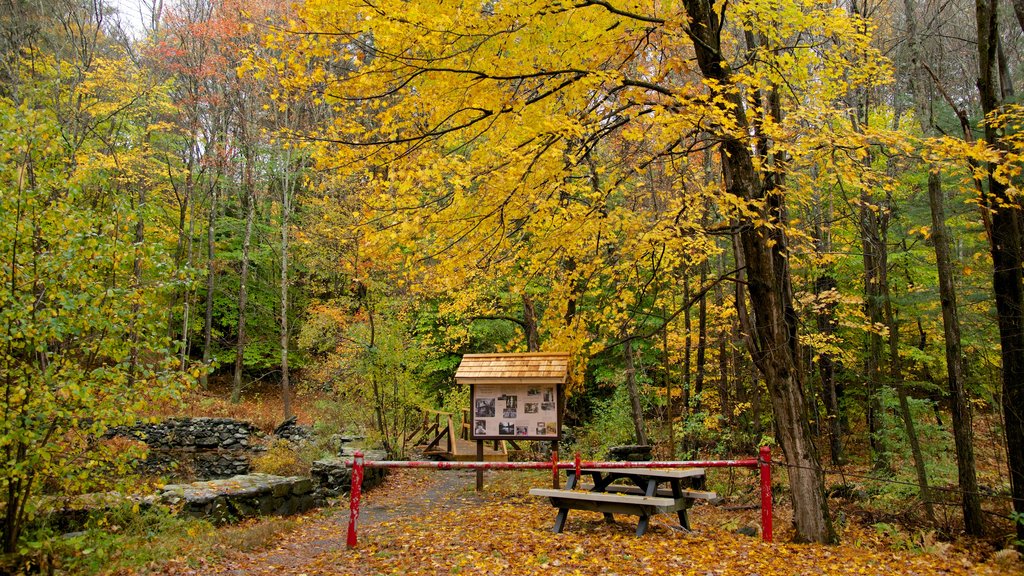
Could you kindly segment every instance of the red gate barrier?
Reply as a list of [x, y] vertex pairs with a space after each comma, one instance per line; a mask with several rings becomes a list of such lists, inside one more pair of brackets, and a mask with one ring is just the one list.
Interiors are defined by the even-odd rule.
[[578, 453], [573, 462], [560, 462], [555, 455], [550, 462], [464, 462], [442, 461], [364, 461], [362, 452], [356, 450], [353, 461], [347, 461], [346, 465], [352, 468], [350, 498], [350, 514], [347, 545], [350, 549], [357, 545], [356, 525], [358, 520], [364, 467], [377, 468], [430, 468], [442, 470], [461, 469], [494, 470], [515, 470], [550, 469], [556, 477], [560, 469], [575, 469], [578, 477], [580, 468], [606, 469], [611, 468], [715, 468], [734, 467], [760, 469], [760, 483], [762, 538], [764, 542], [772, 542], [772, 518], [771, 465], [769, 446], [762, 446], [759, 452], [759, 457], [755, 459], [688, 461], [636, 461], [614, 462], [581, 462]]

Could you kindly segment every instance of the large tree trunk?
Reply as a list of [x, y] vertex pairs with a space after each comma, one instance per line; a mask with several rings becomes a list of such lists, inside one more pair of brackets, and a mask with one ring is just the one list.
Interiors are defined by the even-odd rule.
[[[789, 474], [797, 541], [831, 543], [837, 542], [826, 501], [822, 473], [818, 456], [808, 424], [797, 335], [797, 318], [793, 305], [785, 239], [780, 228], [774, 233], [765, 227], [750, 224], [741, 228], [740, 241], [747, 266], [748, 285], [753, 313], [754, 361], [765, 378]], [[731, 134], [722, 134], [720, 156], [726, 192], [751, 203], [764, 203], [764, 216], [773, 221], [784, 217], [783, 198], [775, 189], [774, 175], [769, 173], [764, 184], [755, 168], [748, 144]], [[703, 75], [728, 89], [734, 82], [722, 56], [718, 15], [711, 0], [683, 0], [691, 22], [688, 32], [692, 36], [697, 62]], [[750, 125], [746, 117], [745, 106], [737, 93], [726, 90], [719, 95], [731, 104], [728, 112], [735, 120], [737, 128], [732, 134], [744, 133]]]
[[[990, 208], [992, 216], [992, 230], [993, 288], [995, 296], [1001, 347], [1004, 416], [1008, 463], [1015, 512], [1024, 516], [1024, 307], [1024, 290], [1022, 286], [1022, 259], [1021, 249], [1020, 210], [1016, 198], [1011, 198], [1006, 185], [994, 176], [994, 166], [989, 164], [985, 204]], [[988, 115], [1001, 107], [995, 71], [998, 36], [997, 2], [993, 0], [976, 0], [977, 30], [979, 61], [978, 89], [983, 112]], [[999, 146], [998, 134], [994, 127], [986, 123], [985, 130], [986, 142], [992, 146]], [[1018, 541], [1024, 541], [1024, 523], [1018, 522], [1016, 526]]]

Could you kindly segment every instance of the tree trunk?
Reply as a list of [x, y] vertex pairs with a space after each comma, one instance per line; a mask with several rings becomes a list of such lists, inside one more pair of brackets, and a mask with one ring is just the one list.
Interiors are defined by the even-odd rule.
[[882, 438], [882, 407], [881, 402], [882, 374], [881, 369], [883, 346], [883, 340], [879, 330], [884, 324], [883, 309], [883, 293], [887, 284], [887, 227], [880, 215], [886, 208], [876, 204], [868, 192], [864, 191], [861, 195], [860, 216], [859, 220], [863, 255], [864, 283], [864, 312], [871, 326], [867, 335], [867, 354], [865, 360], [866, 398], [866, 410], [869, 438], [874, 469], [879, 471], [888, 470], [890, 466], [888, 448]]
[[[1022, 287], [1022, 267], [1020, 213], [1016, 198], [1011, 197], [1006, 184], [994, 176], [994, 165], [988, 164], [987, 192], [983, 200], [992, 213], [992, 229], [993, 289], [995, 296], [1001, 347], [1004, 426], [1014, 511], [1024, 516], [1024, 413], [1021, 409], [1024, 404], [1024, 291]], [[1001, 105], [995, 70], [998, 33], [997, 2], [993, 0], [976, 0], [977, 30], [979, 61], [979, 76], [977, 84], [983, 112], [987, 115], [999, 109]], [[990, 146], [999, 147], [999, 137], [994, 127], [985, 123], [985, 139]], [[1024, 542], [1024, 522], [1016, 522], [1017, 540]]]
[[634, 360], [633, 355], [632, 340], [628, 339], [624, 345], [625, 369], [625, 373], [627, 388], [631, 404], [631, 411], [635, 429], [636, 444], [644, 446], [648, 444], [644, 426], [644, 420], [639, 389], [636, 380]]
[[540, 350], [539, 345], [539, 335], [538, 322], [534, 303], [531, 297], [524, 292], [522, 296], [523, 312], [523, 326], [527, 343], [528, 352], [537, 352]]
[[[931, 219], [931, 237], [935, 251], [940, 301], [942, 311], [947, 375], [953, 432], [956, 449], [958, 475], [965, 532], [973, 536], [983, 536], [982, 515], [973, 450], [973, 427], [971, 410], [964, 387], [965, 378], [960, 328], [949, 237], [946, 227], [941, 175], [934, 167], [930, 167], [927, 186]], [[904, 0], [911, 54], [911, 86], [922, 131], [926, 135], [935, 136], [932, 120], [932, 101], [928, 92], [929, 76], [925, 68], [917, 30], [917, 12], [914, 0]], [[936, 418], [941, 427], [940, 413], [936, 405]], [[1024, 7], [1022, 0], [1015, 1]]]
[[[819, 355], [818, 365], [822, 386], [822, 395], [828, 423], [829, 444], [832, 464], [837, 465], [844, 464], [842, 445], [842, 431], [835, 377], [835, 361], [831, 354], [822, 351]], [[834, 335], [836, 324], [835, 302], [829, 294], [828, 304], [819, 306], [816, 317], [817, 327], [820, 333], [825, 336]], [[836, 279], [827, 273], [815, 279], [815, 291], [817, 296], [836, 290], [837, 284]]]
[[203, 334], [204, 340], [202, 361], [203, 367], [201, 374], [201, 386], [205, 389], [208, 384], [208, 374], [211, 368], [212, 325], [215, 283], [215, 227], [218, 207], [217, 203], [219, 186], [216, 182], [211, 188], [210, 195], [210, 211], [207, 226], [207, 269], [205, 309]]
[[887, 285], [884, 290], [886, 323], [889, 327], [890, 379], [891, 383], [896, 389], [905, 431], [910, 445], [919, 487], [920, 498], [923, 504], [927, 519], [935, 525], [935, 515], [932, 503], [923, 454], [909, 405], [905, 384], [902, 380], [901, 365], [898, 352], [899, 338], [899, 327], [895, 312], [892, 305], [891, 295]]
[[[718, 333], [718, 359], [719, 371], [718, 388], [721, 411], [727, 424], [731, 428], [733, 421], [733, 416], [730, 404], [729, 358], [728, 353], [731, 331], [728, 326], [722, 326]], [[718, 310], [724, 310], [724, 294], [721, 283], [717, 283], [714, 290], [715, 298], [715, 304]], [[724, 257], [719, 255], [719, 278], [728, 273], [725, 269]]]
[[[835, 543], [837, 539], [826, 502], [822, 470], [808, 425], [797, 335], [797, 316], [793, 307], [789, 268], [786, 259], [786, 245], [780, 220], [777, 232], [752, 224], [742, 227], [739, 237], [746, 263], [756, 348], [752, 352], [755, 363], [765, 378], [789, 475], [797, 542]], [[763, 214], [770, 222], [784, 217], [783, 197], [775, 188], [774, 173], [766, 174], [766, 181], [762, 183], [747, 142], [732, 135], [746, 133], [749, 127], [744, 104], [735, 92], [726, 90], [715, 96], [728, 100], [730, 107], [722, 113], [728, 113], [736, 123], [737, 130], [721, 135], [721, 162], [726, 192], [755, 205], [764, 202]], [[684, 0], [684, 6], [692, 22], [687, 32], [691, 36], [698, 65], [704, 77], [726, 87], [732, 86], [731, 73], [722, 57], [719, 17], [711, 0]]]
[[[693, 405], [696, 410], [700, 409], [703, 386], [705, 375], [707, 340], [707, 301], [706, 292], [699, 298], [698, 317], [698, 338], [696, 356], [696, 371], [694, 381], [694, 387], [693, 391], [694, 399]], [[703, 290], [707, 280], [707, 264], [706, 262], [701, 265], [700, 286]]]
[[289, 231], [291, 204], [291, 180], [290, 175], [291, 165], [291, 149], [285, 155], [282, 193], [281, 216], [281, 253], [280, 286], [281, 310], [280, 325], [281, 369], [281, 393], [283, 405], [284, 421], [292, 418], [290, 380], [288, 359], [289, 347], [288, 300]]
[[[691, 389], [691, 357], [692, 347], [691, 343], [692, 325], [689, 305], [684, 310], [684, 331], [686, 338], [684, 345], [682, 395], [681, 400], [681, 411], [684, 416], [689, 412]], [[683, 301], [689, 304], [690, 296], [689, 277], [684, 273], [683, 280]]]
[[941, 175], [930, 170], [928, 181], [928, 192], [931, 210], [932, 228], [932, 238], [936, 255], [940, 300], [942, 310], [948, 385], [952, 423], [956, 452], [962, 511], [966, 533], [973, 536], [984, 535], [981, 507], [973, 448], [973, 426], [971, 409], [964, 386], [965, 378], [960, 328], [948, 235], [945, 224], [944, 199], [941, 187]]
[[675, 446], [674, 423], [673, 395], [671, 375], [671, 366], [668, 341], [668, 332], [669, 326], [667, 309], [664, 305], [662, 308], [662, 314], [666, 321], [661, 330], [662, 342], [663, 374], [666, 397], [666, 420], [668, 449], [669, 459], [674, 459], [676, 454]]
[[252, 156], [247, 154], [243, 187], [244, 205], [246, 212], [240, 279], [236, 349], [233, 384], [231, 402], [238, 403], [241, 397], [243, 364], [243, 358], [246, 341], [246, 321], [247, 287], [249, 268], [249, 260], [253, 223], [255, 215], [255, 201], [254, 186], [252, 174]]

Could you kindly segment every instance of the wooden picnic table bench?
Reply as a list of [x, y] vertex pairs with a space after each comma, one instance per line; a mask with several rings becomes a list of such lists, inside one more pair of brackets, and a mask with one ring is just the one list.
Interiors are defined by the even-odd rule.
[[[627, 514], [640, 516], [636, 533], [638, 537], [645, 533], [651, 516], [661, 513], [677, 513], [682, 529], [690, 530], [687, 511], [697, 499], [711, 499], [717, 497], [714, 493], [693, 489], [704, 485], [704, 472], [702, 468], [668, 469], [642, 468], [586, 468], [579, 471], [581, 475], [590, 475], [592, 483], [580, 484], [575, 470], [569, 469], [566, 489], [531, 489], [529, 494], [549, 498], [552, 505], [558, 509], [553, 532], [560, 533], [564, 527], [569, 509], [589, 510], [602, 513], [608, 522], [614, 522], [614, 514]], [[668, 488], [658, 488], [667, 482]], [[630, 484], [616, 484], [623, 480]], [[683, 481], [688, 483], [687, 487], [682, 486]]]

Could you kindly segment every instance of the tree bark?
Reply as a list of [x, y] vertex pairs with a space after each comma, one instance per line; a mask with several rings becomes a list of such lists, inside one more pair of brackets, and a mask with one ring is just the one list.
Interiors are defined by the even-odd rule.
[[[747, 266], [748, 287], [754, 315], [753, 329], [756, 349], [752, 350], [754, 361], [765, 378], [789, 475], [796, 540], [804, 542], [836, 543], [837, 539], [826, 502], [823, 477], [816, 449], [808, 426], [797, 335], [797, 317], [793, 305], [785, 239], [780, 227], [776, 232], [748, 223], [738, 235]], [[746, 134], [749, 127], [744, 103], [735, 91], [724, 90], [718, 95], [729, 102], [728, 113], [736, 123], [737, 131], [720, 135], [720, 158], [726, 192], [755, 205], [763, 203], [764, 216], [776, 221], [784, 215], [783, 197], [775, 188], [774, 174], [769, 173], [764, 183], [755, 168], [750, 146], [733, 134]], [[683, 4], [691, 20], [687, 33], [691, 36], [698, 65], [704, 77], [727, 89], [734, 82], [721, 50], [719, 17], [711, 0], [684, 0]]]

